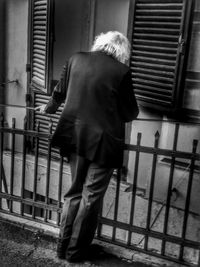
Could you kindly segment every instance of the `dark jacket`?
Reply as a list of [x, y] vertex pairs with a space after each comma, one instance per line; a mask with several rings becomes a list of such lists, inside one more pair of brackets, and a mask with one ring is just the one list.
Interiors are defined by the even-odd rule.
[[125, 123], [136, 118], [138, 114], [138, 108], [134, 94], [131, 81], [131, 75], [128, 67], [102, 52], [82, 52], [74, 54], [65, 66], [60, 80], [54, 90], [51, 98], [46, 107], [46, 113], [55, 113], [60, 104], [65, 101], [64, 107], [56, 129], [52, 139], [52, 146], [59, 147], [62, 155], [68, 155], [72, 152], [76, 152], [77, 154], [97, 163], [104, 166], [117, 168], [121, 166], [123, 161], [123, 152], [125, 132]]

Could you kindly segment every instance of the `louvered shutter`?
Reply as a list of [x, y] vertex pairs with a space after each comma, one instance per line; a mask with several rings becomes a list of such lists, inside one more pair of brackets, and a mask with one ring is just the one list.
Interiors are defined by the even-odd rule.
[[[56, 113], [54, 114], [42, 114], [37, 111], [35, 111], [34, 118], [34, 129], [36, 129], [36, 126], [39, 121], [40, 124], [40, 129], [38, 129], [42, 132], [48, 132], [50, 122], [54, 123], [53, 124], [53, 132], [54, 132], [59, 118], [61, 114], [64, 104], [62, 104], [58, 109]], [[34, 99], [35, 107], [46, 104], [48, 103], [50, 96], [49, 96], [46, 94], [42, 94], [38, 92], [35, 92], [34, 95]], [[40, 138], [39, 143], [39, 152], [44, 155], [47, 155], [48, 145], [48, 140], [43, 138]], [[52, 148], [52, 155], [57, 158], [59, 157], [59, 153], [58, 149]]]
[[49, 78], [50, 67], [51, 69], [50, 63], [51, 57], [50, 59], [51, 51], [51, 43], [50, 36], [51, 38], [50, 30], [51, 8], [51, 0], [32, 0], [32, 28], [31, 45], [32, 43], [31, 50], [31, 82], [32, 86], [45, 92], [48, 92], [49, 82], [50, 76]]
[[183, 70], [184, 62], [185, 44], [187, 40], [191, 7], [191, 0], [133, 0], [133, 5], [132, 36], [132, 45], [130, 65], [132, 73], [132, 79], [134, 88], [137, 98], [140, 102], [143, 105], [161, 110], [170, 111], [174, 111], [180, 107], [182, 94], [181, 89], [181, 77]]
[[[32, 5], [31, 34], [31, 85], [34, 104], [34, 108], [47, 103], [50, 97], [51, 91], [50, 85], [54, 85], [51, 79], [52, 58], [53, 26], [52, 28], [53, 15], [53, 0], [31, 0]], [[61, 111], [61, 107], [58, 112], [54, 115], [49, 116], [40, 114], [38, 111], [34, 111], [34, 114], [32, 127], [35, 131], [38, 121], [40, 124], [40, 128], [38, 129], [42, 132], [48, 132], [50, 120], [53, 121], [53, 131], [55, 130], [55, 126]], [[48, 140], [43, 138], [39, 140], [39, 152], [43, 154], [47, 154], [48, 146]], [[55, 149], [53, 149], [53, 153], [57, 156], [59, 152]]]

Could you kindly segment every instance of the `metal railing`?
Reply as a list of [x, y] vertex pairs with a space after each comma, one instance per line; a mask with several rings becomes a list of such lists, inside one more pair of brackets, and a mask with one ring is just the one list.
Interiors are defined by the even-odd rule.
[[[200, 214], [191, 211], [190, 206], [194, 180], [195, 175], [199, 177], [199, 167], [200, 155], [197, 151], [198, 144], [198, 140], [193, 140], [192, 149], [191, 153], [177, 150], [177, 146], [180, 126], [179, 122], [169, 122], [175, 125], [172, 149], [164, 149], [159, 147], [160, 134], [157, 131], [154, 138], [154, 145], [150, 147], [141, 144], [142, 134], [138, 132], [136, 144], [125, 144], [125, 150], [135, 154], [134, 159], [132, 183], [128, 183], [124, 186], [129, 190], [122, 190], [124, 183], [121, 178], [121, 170], [116, 170], [116, 176], [112, 179], [109, 193], [109, 197], [105, 196], [99, 219], [96, 237], [101, 240], [176, 262], [191, 266], [200, 266], [200, 258], [199, 254], [200, 244], [200, 240], [195, 239], [188, 234], [188, 228], [191, 227], [191, 215], [195, 223], [200, 221]], [[27, 130], [27, 122], [25, 118], [24, 123], [24, 129], [17, 129], [15, 126], [15, 119], [12, 120], [12, 127], [5, 127], [3, 115], [0, 120], [0, 212], [11, 214], [52, 225], [56, 227], [60, 226], [60, 217], [62, 209], [63, 172], [63, 168], [67, 166], [65, 159], [61, 157], [59, 162], [55, 161], [58, 167], [56, 173], [56, 194], [54, 191], [54, 197], [50, 196], [52, 168], [51, 166], [54, 161], [52, 157], [51, 139], [52, 133], [52, 123], [50, 123], [48, 132], [40, 132], [40, 125], [38, 122], [36, 131]], [[176, 158], [186, 160], [187, 181], [185, 187], [184, 204], [182, 208], [174, 206], [172, 203], [173, 193], [178, 194], [174, 185], [175, 173], [177, 166]], [[169, 175], [166, 190], [166, 197], [162, 202], [156, 201], [154, 197], [155, 191], [160, 189], [156, 186], [157, 180], [157, 169], [162, 167], [160, 161], [160, 157], [167, 157], [170, 164], [167, 165]], [[151, 155], [152, 159], [151, 169], [150, 173], [148, 193], [142, 195], [138, 190], [138, 174], [140, 170], [140, 158], [142, 154], [146, 154]], [[45, 189], [42, 194], [38, 192], [40, 169], [39, 171], [40, 149], [40, 139], [46, 139], [48, 142], [45, 161]], [[16, 136], [22, 136], [22, 147], [20, 155], [20, 165], [16, 161]], [[168, 233], [169, 227], [172, 222], [172, 216], [179, 229], [179, 234]], [[9, 135], [10, 139], [9, 163], [5, 155], [6, 152], [4, 142]], [[27, 164], [28, 160], [32, 162], [32, 169], [33, 175], [31, 179], [27, 173]], [[31, 150], [29, 144], [31, 140], [34, 145], [34, 150]], [[181, 213], [182, 223], [178, 224], [179, 216]], [[112, 208], [108, 205], [113, 197]], [[18, 175], [16, 169], [21, 169]], [[31, 185], [27, 187], [27, 180]], [[126, 211], [126, 216], [121, 214]], [[123, 211], [119, 206], [123, 205]]]

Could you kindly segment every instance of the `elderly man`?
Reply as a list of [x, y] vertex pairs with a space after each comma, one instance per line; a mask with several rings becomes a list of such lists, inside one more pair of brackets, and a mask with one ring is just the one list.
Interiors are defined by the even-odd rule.
[[138, 114], [138, 108], [132, 86], [131, 75], [128, 66], [124, 63], [129, 59], [130, 49], [130, 45], [126, 37], [118, 32], [108, 32], [97, 36], [90, 52], [80, 52], [73, 55], [65, 66], [59, 82], [55, 88], [48, 104], [37, 108], [44, 113], [55, 113], [60, 104], [65, 101], [64, 107], [52, 140], [52, 145], [59, 148], [61, 155], [67, 156], [69, 159], [72, 177], [72, 183], [71, 187], [64, 197], [65, 199], [62, 216], [60, 230], [60, 236], [57, 251], [59, 258], [64, 258], [72, 262], [81, 260], [87, 256], [89, 251], [90, 245], [94, 237], [97, 225], [98, 215], [102, 200], [107, 188], [114, 169], [122, 166], [123, 158], [123, 149], [125, 133], [125, 122], [128, 122], [136, 118]]

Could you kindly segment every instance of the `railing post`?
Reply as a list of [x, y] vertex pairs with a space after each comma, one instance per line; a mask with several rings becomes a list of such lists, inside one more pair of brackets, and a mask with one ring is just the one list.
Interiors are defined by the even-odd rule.
[[[60, 210], [61, 206], [61, 201], [62, 187], [63, 171], [63, 160], [64, 162], [62, 155], [60, 158], [59, 176], [58, 187], [58, 207]], [[57, 225], [59, 225], [60, 221], [61, 213], [58, 212], [57, 215]]]
[[[174, 135], [173, 148], [173, 152], [171, 162], [170, 170], [168, 187], [166, 203], [165, 215], [164, 219], [163, 234], [165, 235], [167, 234], [168, 226], [168, 220], [169, 216], [170, 204], [172, 193], [172, 188], [174, 172], [175, 165], [175, 161], [176, 157], [175, 158], [175, 153], [177, 149], [178, 137], [179, 131], [179, 127], [180, 127], [179, 123], [176, 123], [175, 128]], [[161, 253], [161, 255], [164, 255], [165, 253], [165, 246], [166, 242], [164, 239], [162, 242]]]
[[[185, 239], [188, 219], [189, 211], [190, 204], [191, 194], [193, 179], [194, 172], [195, 160], [194, 156], [196, 153], [198, 142], [198, 140], [193, 140], [193, 145], [192, 152], [193, 156], [191, 159], [189, 175], [187, 189], [185, 204], [184, 218], [183, 221], [182, 235], [181, 237], [184, 241]], [[181, 245], [179, 259], [181, 260], [183, 259], [183, 255], [184, 247], [185, 246]]]
[[[151, 213], [152, 209], [153, 195], [155, 179], [156, 168], [158, 152], [157, 151], [158, 146], [159, 142], [160, 135], [158, 131], [157, 131], [155, 135], [154, 148], [153, 159], [152, 166], [151, 177], [149, 193], [149, 199], [148, 203], [147, 216], [146, 229], [149, 233], [151, 226], [150, 224], [151, 220]], [[146, 234], [145, 237], [144, 249], [147, 250], [148, 250], [148, 234]]]
[[[118, 221], [117, 220], [118, 213], [119, 203], [120, 185], [121, 179], [121, 169], [117, 169], [117, 174], [116, 189], [115, 199], [114, 214], [114, 222]], [[114, 224], [112, 234], [112, 241], [115, 241], [116, 237], [116, 227]]]
[[[21, 196], [22, 200], [24, 199], [24, 195], [25, 181], [26, 164], [26, 142], [27, 138], [25, 133], [23, 136], [23, 147], [22, 152], [23, 150], [22, 161], [22, 173], [21, 190]], [[26, 132], [27, 128], [27, 118], [25, 115], [24, 122], [24, 132]], [[24, 213], [24, 205], [22, 202], [21, 205], [20, 212], [22, 216]]]
[[[45, 200], [45, 204], [48, 205], [49, 203], [49, 189], [50, 177], [50, 173], [51, 157], [51, 140], [49, 137], [48, 142], [48, 147], [47, 162], [47, 166], [46, 183], [46, 189]], [[51, 135], [52, 133], [53, 122], [51, 121], [50, 120], [48, 133]], [[47, 222], [48, 213], [48, 209], [45, 210], [44, 221]]]
[[[39, 146], [39, 136], [40, 122], [38, 121], [36, 125], [36, 130], [37, 134], [35, 138], [35, 154], [34, 171], [34, 176], [33, 193], [33, 199], [34, 203], [36, 201], [37, 193], [37, 182], [38, 166], [38, 162]], [[33, 202], [32, 216], [33, 220], [35, 217], [35, 205]]]
[[[15, 146], [15, 133], [12, 131], [11, 150], [11, 161], [10, 178], [10, 194], [12, 197], [13, 193], [14, 177], [14, 162]], [[14, 201], [10, 200], [9, 207], [11, 214], [13, 211], [13, 202]], [[16, 120], [15, 118], [12, 118], [12, 130], [16, 129], [15, 128]]]
[[[0, 193], [2, 193], [2, 189], [3, 173], [3, 136], [4, 138], [3, 133], [3, 131], [0, 131]], [[0, 128], [3, 129], [4, 127], [4, 117], [3, 113], [1, 113], [0, 120]], [[2, 207], [2, 198], [0, 198], [0, 210]]]
[[[136, 154], [135, 158], [134, 175], [132, 188], [132, 192], [131, 207], [130, 216], [129, 225], [131, 226], [133, 225], [134, 215], [135, 207], [135, 203], [137, 187], [138, 173], [139, 163], [140, 151], [140, 147], [142, 135], [142, 133], [138, 133], [137, 136], [137, 141]], [[128, 239], [127, 243], [129, 247], [131, 244], [131, 239], [132, 233], [133, 232], [129, 231], [128, 235]]]

